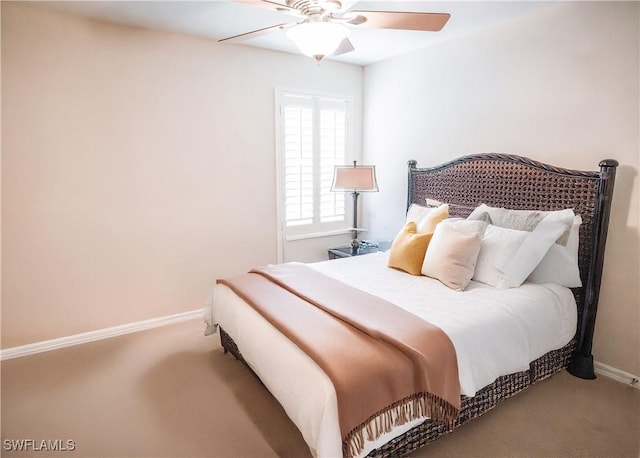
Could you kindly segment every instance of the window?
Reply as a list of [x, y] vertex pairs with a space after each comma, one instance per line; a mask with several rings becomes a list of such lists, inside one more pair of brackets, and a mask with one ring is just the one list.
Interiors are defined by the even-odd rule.
[[330, 192], [335, 166], [349, 163], [351, 158], [349, 135], [349, 100], [329, 97], [283, 92], [278, 92], [278, 168], [280, 196], [280, 219], [285, 238], [289, 239], [323, 234], [346, 228], [346, 194]]

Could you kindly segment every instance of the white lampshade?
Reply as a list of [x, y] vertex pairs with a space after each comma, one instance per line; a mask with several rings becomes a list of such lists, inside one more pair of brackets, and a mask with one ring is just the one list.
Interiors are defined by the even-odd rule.
[[303, 54], [314, 58], [318, 61], [327, 56], [332, 54], [349, 34], [349, 29], [345, 26], [340, 24], [329, 22], [307, 22], [294, 27], [287, 31], [287, 35], [297, 46]]
[[336, 166], [334, 172], [334, 177], [331, 191], [337, 192], [341, 191], [348, 192], [377, 192], [378, 188], [375, 170], [375, 166], [366, 165], [350, 166]]

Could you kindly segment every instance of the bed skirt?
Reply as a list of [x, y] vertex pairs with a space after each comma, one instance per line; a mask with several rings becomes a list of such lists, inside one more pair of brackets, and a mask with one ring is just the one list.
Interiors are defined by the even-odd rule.
[[[529, 370], [500, 377], [491, 384], [476, 393], [474, 397], [462, 396], [460, 413], [455, 423], [454, 429], [492, 409], [502, 401], [516, 394], [534, 383], [542, 380], [567, 367], [572, 354], [575, 348], [575, 342], [573, 339], [569, 344], [562, 348], [548, 353], [530, 363]], [[421, 447], [450, 432], [440, 423], [425, 420], [424, 422], [369, 453], [368, 457], [373, 457], [377, 458], [402, 456]], [[221, 343], [225, 353], [229, 352], [257, 376], [245, 361], [235, 342], [223, 329], [219, 328]]]

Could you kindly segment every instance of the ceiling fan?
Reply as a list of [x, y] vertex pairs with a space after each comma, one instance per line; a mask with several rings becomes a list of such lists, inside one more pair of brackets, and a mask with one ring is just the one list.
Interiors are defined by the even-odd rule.
[[219, 42], [235, 42], [263, 35], [277, 30], [288, 29], [287, 36], [295, 43], [302, 53], [314, 58], [319, 62], [326, 56], [344, 54], [355, 49], [348, 37], [350, 30], [348, 26], [421, 31], [440, 31], [451, 16], [447, 13], [401, 12], [393, 11], [367, 11], [348, 8], [344, 8], [340, 0], [234, 0], [234, 2], [270, 8], [293, 16], [291, 21], [225, 38], [219, 40]]

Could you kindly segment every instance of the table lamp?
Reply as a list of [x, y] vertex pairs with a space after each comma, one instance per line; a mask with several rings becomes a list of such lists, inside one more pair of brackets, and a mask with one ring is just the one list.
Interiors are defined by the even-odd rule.
[[363, 229], [358, 228], [358, 211], [357, 207], [358, 197], [360, 192], [378, 192], [378, 188], [375, 170], [375, 166], [371, 165], [357, 165], [357, 161], [353, 160], [353, 165], [343, 165], [335, 166], [333, 182], [330, 190], [333, 192], [351, 192], [353, 199], [353, 226], [350, 230], [354, 233], [351, 245], [353, 249], [357, 249], [360, 244], [358, 240], [358, 235]]

